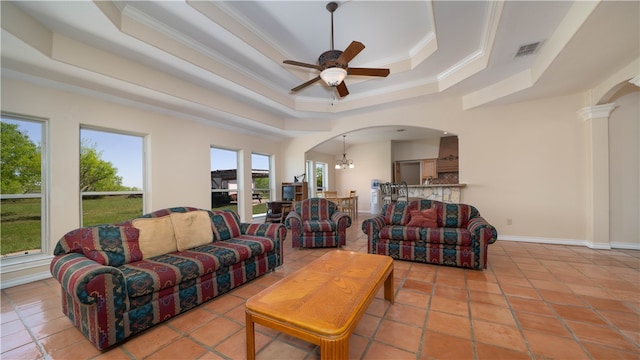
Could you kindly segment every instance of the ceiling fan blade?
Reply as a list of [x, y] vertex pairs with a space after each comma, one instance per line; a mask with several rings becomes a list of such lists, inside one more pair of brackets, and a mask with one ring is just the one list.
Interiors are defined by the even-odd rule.
[[319, 65], [305, 63], [291, 60], [284, 60], [283, 63], [291, 65], [299, 66], [304, 67], [311, 68], [319, 70], [323, 70], [322, 69]]
[[361, 43], [357, 41], [352, 41], [351, 43], [344, 51], [336, 61], [337, 63], [346, 65], [347, 64], [366, 47]]
[[337, 91], [340, 97], [344, 97], [348, 95], [349, 93], [349, 92], [346, 85], [344, 81], [343, 81], [338, 85], [336, 87]]
[[384, 77], [388, 76], [390, 72], [389, 69], [383, 68], [348, 68], [347, 71], [348, 75], [374, 76], [380, 77]]
[[292, 92], [295, 92], [304, 88], [308, 86], [321, 79], [320, 76], [318, 76], [298, 86], [291, 89]]

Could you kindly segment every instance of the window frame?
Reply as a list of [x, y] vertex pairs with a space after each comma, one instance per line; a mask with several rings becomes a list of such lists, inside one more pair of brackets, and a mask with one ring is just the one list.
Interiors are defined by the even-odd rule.
[[[0, 198], [5, 199], [15, 199], [40, 198], [40, 248], [38, 252], [23, 254], [16, 254], [9, 256], [0, 256], [0, 273], [2, 274], [15, 272], [48, 265], [53, 257], [51, 254], [52, 250], [52, 245], [50, 241], [50, 210], [49, 206], [50, 200], [50, 169], [49, 128], [49, 119], [33, 116], [3, 111], [0, 111], [0, 117], [7, 120], [22, 121], [37, 123], [41, 126], [40, 133], [41, 138], [40, 151], [40, 193], [18, 194], [0, 194]], [[47, 274], [36, 274], [31, 277], [35, 280], [46, 278]], [[12, 281], [2, 283], [2, 288], [12, 286]], [[18, 279], [17, 282], [22, 283], [22, 280]]]
[[[213, 200], [213, 193], [226, 193], [230, 198], [234, 198], [230, 195], [235, 192], [235, 209], [236, 213], [240, 214], [240, 204], [239, 200], [241, 191], [240, 190], [241, 186], [238, 180], [238, 176], [239, 168], [241, 163], [240, 161], [241, 151], [236, 149], [227, 148], [213, 145], [210, 145], [209, 151], [210, 159], [210, 172], [215, 171], [211, 165], [213, 165], [213, 157], [212, 150], [220, 150], [235, 153], [235, 165], [236, 177], [235, 181], [236, 187], [235, 189], [230, 189], [228, 185], [229, 183], [227, 180], [227, 189], [215, 189], [214, 190], [212, 180], [210, 186], [212, 200], [210, 206], [212, 210], [215, 210]], [[221, 169], [224, 170], [232, 170], [230, 169]], [[231, 202], [228, 204], [233, 205]]]
[[[267, 191], [269, 196], [265, 198], [262, 198], [262, 203], [265, 203], [269, 201], [274, 201], [275, 195], [274, 175], [272, 170], [273, 160], [273, 155], [256, 152], [252, 152], [251, 156], [252, 188], [252, 208], [253, 206], [253, 192], [258, 191]], [[253, 177], [254, 164], [253, 161], [253, 156], [259, 156], [266, 157], [267, 162], [268, 180], [268, 188], [259, 188], [255, 187], [255, 180]], [[260, 218], [266, 216], [267, 210], [263, 213], [253, 214], [252, 210], [252, 219]], [[263, 170], [261, 169], [254, 169], [257, 170]]]
[[[141, 196], [142, 208], [141, 216], [147, 213], [146, 206], [146, 154], [146, 136], [141, 134], [114, 129], [90, 126], [81, 124], [79, 132], [79, 143], [78, 154], [79, 158], [82, 144], [82, 130], [87, 130], [97, 132], [101, 132], [119, 135], [137, 137], [141, 139], [142, 146], [141, 151], [141, 158], [142, 179], [141, 190], [119, 191], [97, 191], [79, 192], [79, 215], [80, 227], [91, 226], [93, 224], [85, 225], [84, 222], [84, 215], [83, 200], [85, 196], [111, 196], [126, 195]], [[125, 221], [129, 219], [123, 219], [120, 221]]]
[[[320, 162], [315, 162], [314, 166], [314, 190], [317, 192], [321, 192], [327, 190], [328, 190], [328, 163]], [[318, 167], [322, 169], [322, 186], [318, 189], [317, 182], [317, 177], [315, 177], [316, 176]]]

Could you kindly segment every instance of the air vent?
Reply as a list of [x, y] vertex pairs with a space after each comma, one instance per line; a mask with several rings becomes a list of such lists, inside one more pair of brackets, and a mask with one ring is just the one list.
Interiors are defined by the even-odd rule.
[[542, 42], [534, 42], [536, 43], [532, 43], [520, 46], [520, 47], [514, 57], [515, 58], [531, 55], [536, 53], [540, 46]]

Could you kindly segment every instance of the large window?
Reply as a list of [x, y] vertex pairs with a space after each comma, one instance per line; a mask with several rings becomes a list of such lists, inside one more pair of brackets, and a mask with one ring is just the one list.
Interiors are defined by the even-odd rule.
[[327, 172], [327, 164], [325, 163], [317, 162], [316, 165], [315, 169], [316, 179], [316, 191], [319, 193], [328, 189], [327, 181], [328, 179]]
[[211, 148], [210, 152], [211, 170], [211, 204], [212, 209], [230, 209], [238, 211], [237, 201], [239, 193], [237, 176], [238, 160], [238, 155], [237, 151], [218, 148]]
[[270, 168], [270, 156], [267, 155], [252, 153], [252, 187], [253, 185], [252, 204], [253, 212], [254, 217], [258, 216], [262, 216], [266, 214], [266, 202], [272, 200], [271, 195]]
[[143, 184], [144, 164], [143, 137], [139, 136], [93, 129], [83, 128], [80, 132], [80, 189], [82, 200], [82, 226], [121, 222], [143, 214]]
[[0, 231], [0, 248], [2, 257], [15, 257], [23, 255], [39, 254], [47, 250], [43, 241], [47, 222], [46, 211], [46, 184], [44, 160], [46, 156], [47, 148], [45, 140], [46, 122], [37, 119], [6, 114], [1, 115], [0, 146], [1, 180], [0, 191], [1, 200]]

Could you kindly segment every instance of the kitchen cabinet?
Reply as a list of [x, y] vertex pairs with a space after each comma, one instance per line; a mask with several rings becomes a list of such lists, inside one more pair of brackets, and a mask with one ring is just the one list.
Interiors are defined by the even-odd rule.
[[424, 182], [432, 178], [436, 178], [438, 177], [437, 170], [437, 159], [426, 159], [421, 161], [421, 183], [424, 184], [426, 183]]

